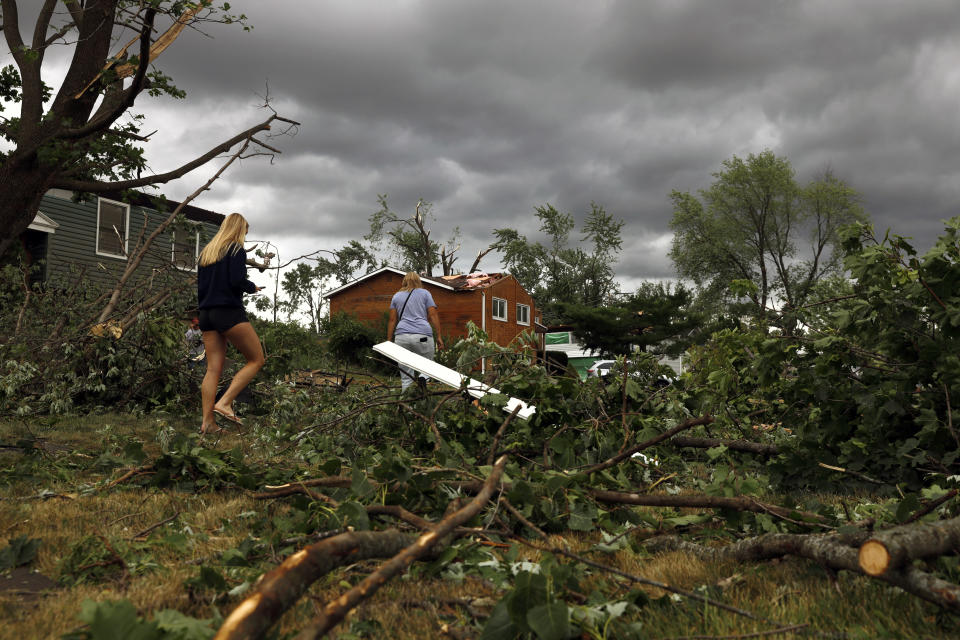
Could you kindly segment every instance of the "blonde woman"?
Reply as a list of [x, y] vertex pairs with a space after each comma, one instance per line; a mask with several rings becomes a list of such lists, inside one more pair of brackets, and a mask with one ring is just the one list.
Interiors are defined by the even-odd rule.
[[[429, 291], [422, 287], [422, 281], [416, 272], [408, 272], [403, 278], [400, 291], [394, 294], [390, 306], [386, 340], [392, 341], [408, 350], [433, 360], [436, 347], [443, 349], [444, 345], [441, 335], [437, 307]], [[425, 383], [426, 378], [423, 374], [400, 364], [401, 391], [406, 390], [415, 380], [419, 383]]]
[[[246, 278], [246, 253], [243, 244], [250, 226], [240, 213], [232, 213], [226, 217], [219, 230], [200, 254], [198, 264], [198, 294], [199, 324], [206, 353], [207, 370], [201, 386], [203, 411], [201, 433], [220, 431], [215, 422], [215, 414], [238, 425], [242, 424], [233, 411], [232, 404], [237, 395], [245, 388], [264, 364], [264, 355], [259, 338], [246, 316], [242, 297], [244, 293], [254, 293], [262, 289]], [[246, 363], [236, 374], [220, 399], [216, 400], [217, 390], [224, 366], [227, 342], [233, 345], [246, 359]]]

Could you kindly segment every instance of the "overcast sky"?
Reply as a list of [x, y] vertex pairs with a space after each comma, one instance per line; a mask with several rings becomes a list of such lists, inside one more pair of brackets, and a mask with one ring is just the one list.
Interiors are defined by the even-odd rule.
[[[877, 228], [911, 236], [926, 250], [942, 228], [941, 220], [956, 215], [960, 183], [960, 27], [956, 2], [929, 0], [661, 0], [329, 0], [237, 1], [232, 9], [246, 13], [254, 30], [210, 24], [207, 35], [187, 31], [157, 62], [187, 94], [186, 101], [142, 98], [135, 107], [149, 116], [145, 131], [159, 130], [147, 150], [152, 170], [166, 171], [264, 117], [257, 108], [267, 88], [277, 112], [302, 123], [295, 137], [275, 140], [284, 153], [272, 163], [254, 158], [235, 168], [194, 204], [224, 213], [240, 210], [252, 223], [251, 237], [272, 240], [285, 258], [316, 249], [333, 249], [365, 234], [379, 194], [386, 194], [394, 211], [410, 214], [419, 197], [434, 204], [433, 238], [446, 239], [457, 225], [464, 236], [458, 267], [468, 269], [477, 250], [491, 243], [491, 228], [509, 226], [536, 237], [535, 207], [548, 202], [582, 220], [592, 200], [623, 221], [624, 249], [616, 269], [625, 290], [642, 280], [674, 276], [669, 259], [670, 191], [703, 189], [724, 159], [770, 149], [790, 160], [803, 183], [827, 167], [859, 191]], [[198, 187], [216, 168], [211, 165], [164, 190], [179, 199]], [[493, 254], [480, 265], [490, 271], [500, 267]]]

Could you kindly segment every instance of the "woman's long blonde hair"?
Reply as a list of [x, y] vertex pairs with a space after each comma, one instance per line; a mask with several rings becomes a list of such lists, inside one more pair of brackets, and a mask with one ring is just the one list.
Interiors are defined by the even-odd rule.
[[222, 259], [228, 252], [235, 253], [241, 250], [249, 227], [248, 223], [240, 213], [231, 213], [226, 218], [215, 235], [200, 253], [198, 261], [200, 266], [209, 266]]
[[422, 282], [419, 276], [416, 272], [408, 272], [403, 278], [401, 287], [401, 291], [410, 291], [417, 288], [422, 288]]

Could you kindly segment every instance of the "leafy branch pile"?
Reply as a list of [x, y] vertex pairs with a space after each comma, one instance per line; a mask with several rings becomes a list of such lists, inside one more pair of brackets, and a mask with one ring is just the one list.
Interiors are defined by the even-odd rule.
[[[688, 607], [697, 621], [707, 610], [749, 621], [754, 631], [800, 630], [810, 621], [781, 619], [770, 607], [752, 610], [732, 605], [723, 590], [686, 590], [610, 562], [621, 551], [644, 559], [670, 550], [713, 563], [753, 563], [786, 556], [804, 557], [833, 572], [850, 572], [894, 586], [928, 603], [925, 612], [956, 612], [960, 569], [952, 553], [960, 539], [955, 436], [951, 405], [956, 372], [957, 280], [960, 275], [959, 219], [930, 253], [917, 257], [902, 238], [875, 240], [863, 226], [846, 234], [854, 282], [844, 295], [793, 311], [800, 329], [785, 335], [763, 329], [720, 332], [690, 353], [690, 370], [664, 387], [660, 365], [646, 353], [620, 361], [608, 378], [587, 380], [553, 375], [534, 361], [529, 348], [503, 349], [475, 330], [442, 357], [466, 373], [485, 357], [490, 383], [505, 392], [474, 403], [460, 391], [431, 387], [402, 394], [376, 376], [331, 388], [261, 382], [259, 413], [233, 449], [161, 430], [161, 452], [118, 442], [87, 467], [114, 470], [109, 478], [78, 490], [76, 500], [140, 487], [198, 496], [237, 494], [265, 506], [234, 518], [250, 520], [249, 537], [233, 549], [197, 560], [197, 573], [183, 586], [193, 604], [226, 608], [227, 618], [211, 617], [221, 637], [265, 637], [294, 608], [303, 621], [302, 597], [321, 587], [328, 594], [298, 631], [303, 638], [323, 635], [380, 588], [402, 573], [473, 585], [484, 597], [460, 603], [460, 623], [445, 630], [456, 637], [644, 637], [646, 617], [662, 607]], [[127, 540], [88, 538], [76, 543], [60, 568], [63, 580], [123, 581], [152, 570], [150, 551], [186, 544], [170, 523]], [[524, 421], [503, 412], [508, 395], [532, 401], [538, 411]], [[90, 604], [84, 614], [86, 637], [97, 638], [98, 610]], [[163, 635], [161, 620], [133, 617], [133, 622]], [[354, 618], [349, 633], [377, 635]], [[110, 603], [112, 614], [130, 619], [130, 610]], [[23, 442], [25, 456], [41, 456], [30, 442]], [[41, 473], [39, 463], [9, 473]]]

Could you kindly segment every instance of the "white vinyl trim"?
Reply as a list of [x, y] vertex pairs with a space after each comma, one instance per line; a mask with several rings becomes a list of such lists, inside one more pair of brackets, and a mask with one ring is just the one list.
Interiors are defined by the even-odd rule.
[[[468, 377], [420, 355], [407, 350], [392, 342], [383, 342], [373, 346], [373, 350], [394, 360], [400, 364], [410, 367], [427, 375], [433, 379], [455, 388], [463, 387], [473, 397], [478, 399], [490, 393], [501, 394], [499, 390], [474, 379]], [[504, 407], [504, 411], [509, 414], [519, 407], [517, 417], [528, 420], [536, 411], [536, 407], [511, 396]]]
[[42, 212], [38, 211], [35, 217], [28, 227], [28, 229], [52, 234], [60, 225]]
[[[323, 298], [328, 298], [363, 281], [371, 278], [384, 272], [390, 272], [398, 274], [402, 277], [406, 275], [406, 272], [392, 267], [383, 267], [362, 276], [323, 295]], [[428, 285], [452, 291], [456, 290], [453, 287], [433, 280], [427, 280], [425, 279], [421, 281], [425, 289]]]
[[518, 325], [530, 326], [530, 306], [522, 303], [516, 303], [516, 321]]
[[[494, 320], [508, 321], [508, 310], [507, 301], [508, 300], [496, 297], [492, 297], [491, 316]], [[502, 307], [502, 314], [498, 314], [498, 307]]]

